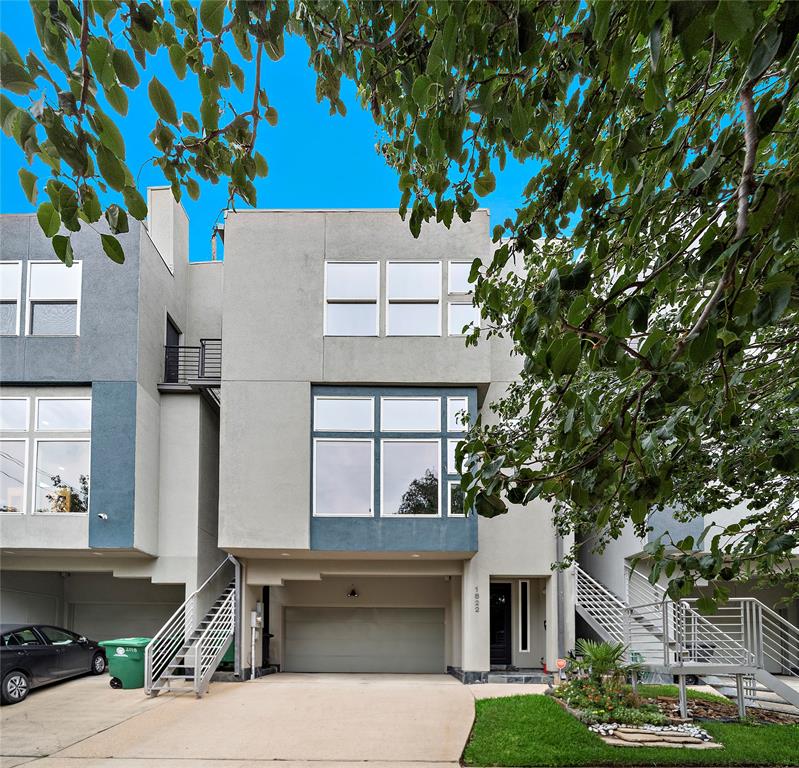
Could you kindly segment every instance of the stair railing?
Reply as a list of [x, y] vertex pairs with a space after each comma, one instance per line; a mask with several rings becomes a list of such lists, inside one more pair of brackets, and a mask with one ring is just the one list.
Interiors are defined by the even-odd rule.
[[235, 631], [236, 605], [236, 590], [233, 589], [213, 615], [212, 620], [197, 640], [193, 650], [195, 659], [195, 666], [194, 689], [199, 697], [207, 691], [211, 677], [216, 669], [220, 660], [228, 648]]
[[597, 622], [615, 642], [625, 642], [625, 625], [624, 614], [626, 606], [618, 597], [578, 566], [575, 566], [576, 603]]
[[[145, 649], [144, 660], [145, 667], [144, 678], [145, 693], [149, 694], [153, 693], [155, 684], [161, 677], [174, 657], [186, 643], [198, 625], [207, 608], [205, 604], [209, 587], [216, 580], [225, 566], [236, 563], [230, 554], [217, 567], [201, 585], [187, 597], [185, 601], [156, 633]], [[217, 595], [222, 590], [217, 590]]]

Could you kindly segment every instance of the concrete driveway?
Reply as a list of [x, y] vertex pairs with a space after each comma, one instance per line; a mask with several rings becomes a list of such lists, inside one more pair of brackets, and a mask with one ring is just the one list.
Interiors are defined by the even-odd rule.
[[281, 768], [292, 768], [325, 762], [339, 766], [364, 762], [396, 768], [456, 765], [471, 729], [475, 701], [468, 687], [445, 675], [321, 675], [279, 674], [244, 683], [213, 683], [208, 695], [198, 700], [191, 694], [145, 697], [142, 691], [115, 691], [109, 688], [107, 678], [86, 678], [32, 693], [27, 702], [1, 709], [3, 768], [26, 764], [40, 768], [144, 768], [174, 760], [182, 768], [209, 768], [224, 763], [225, 768], [246, 768], [281, 760]]

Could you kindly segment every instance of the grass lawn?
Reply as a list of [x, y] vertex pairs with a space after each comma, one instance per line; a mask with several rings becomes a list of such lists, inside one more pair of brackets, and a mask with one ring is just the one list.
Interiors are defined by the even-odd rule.
[[[662, 684], [638, 684], [638, 694], [643, 697], [670, 697], [677, 698], [679, 694], [679, 690], [677, 685]], [[687, 693], [688, 699], [693, 699], [711, 701], [720, 701], [730, 704], [731, 700], [719, 694], [713, 694], [708, 692], [695, 690], [688, 688]]]
[[607, 745], [550, 697], [529, 695], [476, 701], [476, 723], [463, 757], [465, 765], [480, 766], [682, 766], [704, 765], [725, 766], [799, 766], [799, 725], [758, 725], [718, 723], [701, 723], [703, 727], [718, 741], [724, 745], [724, 749], [698, 750], [659, 748], [626, 748]]

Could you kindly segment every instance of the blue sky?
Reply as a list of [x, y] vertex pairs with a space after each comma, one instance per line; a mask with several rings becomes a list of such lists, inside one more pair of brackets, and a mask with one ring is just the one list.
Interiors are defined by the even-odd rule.
[[[269, 176], [256, 181], [259, 208], [306, 208], [397, 207], [400, 195], [396, 175], [376, 152], [377, 130], [369, 112], [362, 109], [356, 100], [354, 85], [342, 80], [342, 98], [348, 108], [346, 117], [330, 116], [328, 104], [315, 102], [315, 74], [308, 65], [308, 48], [301, 39], [288, 38], [285, 57], [277, 63], [265, 58], [261, 81], [280, 117], [274, 129], [263, 120], [259, 128], [257, 147], [269, 163]], [[127, 118], [121, 118], [108, 106], [105, 112], [117, 119], [127, 145], [127, 162], [143, 193], [146, 186], [165, 183], [159, 169], [146, 162], [156, 151], [148, 136], [156, 119], [145, 89], [154, 74], [170, 89], [179, 111], [196, 110], [200, 100], [191, 73], [182, 82], [175, 76], [164, 51], [149, 59], [137, 91], [129, 92], [130, 106]], [[191, 221], [190, 259], [197, 260], [210, 258], [210, 233], [214, 221], [227, 201], [226, 184], [201, 183], [201, 198], [193, 202], [185, 193], [182, 201]], [[27, 162], [12, 137], [0, 136], [0, 168], [3, 176], [0, 188], [0, 213], [33, 212], [18, 183], [17, 170]], [[509, 160], [505, 171], [497, 174], [497, 190], [480, 202], [491, 210], [492, 226], [512, 215], [533, 169]], [[0, 0], [0, 28], [12, 38], [23, 58], [31, 49], [43, 60], [28, 3], [24, 0]], [[252, 65], [234, 57], [249, 77], [239, 104], [249, 103]], [[40, 176], [40, 190], [48, 171], [40, 164], [31, 169]], [[27, 97], [12, 97], [20, 107], [28, 101]]]

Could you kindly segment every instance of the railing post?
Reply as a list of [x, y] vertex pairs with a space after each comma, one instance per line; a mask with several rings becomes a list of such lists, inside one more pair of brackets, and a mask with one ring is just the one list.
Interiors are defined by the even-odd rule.
[[735, 674], [736, 682], [736, 690], [738, 705], [738, 709], [739, 719], [743, 722], [746, 718], [746, 705], [744, 687], [743, 678], [743, 674]]
[[661, 606], [662, 619], [663, 637], [662, 641], [663, 647], [663, 658], [665, 666], [670, 666], [669, 651], [670, 634], [669, 629], [669, 602], [664, 601]]
[[679, 690], [679, 703], [680, 715], [683, 720], [688, 720], [687, 690], [686, 685], [686, 676], [682, 674], [678, 676]]

